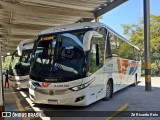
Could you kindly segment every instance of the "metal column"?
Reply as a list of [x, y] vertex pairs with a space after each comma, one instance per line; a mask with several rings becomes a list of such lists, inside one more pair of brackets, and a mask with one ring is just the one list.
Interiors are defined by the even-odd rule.
[[145, 57], [144, 55], [145, 61], [145, 90], [147, 91], [151, 91], [151, 70], [150, 55], [150, 0], [144, 0], [144, 51]]
[[[3, 87], [3, 81], [2, 68], [1, 54], [1, 44], [0, 47], [0, 114], [4, 111], [4, 100]], [[3, 120], [2, 116], [0, 115], [0, 120]]]

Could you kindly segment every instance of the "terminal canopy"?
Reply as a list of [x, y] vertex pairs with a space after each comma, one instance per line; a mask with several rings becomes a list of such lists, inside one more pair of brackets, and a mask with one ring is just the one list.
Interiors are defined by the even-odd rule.
[[100, 16], [118, 6], [123, 3], [127, 1], [128, 0], [0, 0], [0, 43], [2, 50], [2, 55], [6, 55], [6, 53], [12, 53], [16, 48], [16, 47], [20, 41], [27, 39], [32, 39], [36, 37], [40, 31], [49, 27], [58, 26], [60, 25], [73, 23], [77, 22], [90, 21]]

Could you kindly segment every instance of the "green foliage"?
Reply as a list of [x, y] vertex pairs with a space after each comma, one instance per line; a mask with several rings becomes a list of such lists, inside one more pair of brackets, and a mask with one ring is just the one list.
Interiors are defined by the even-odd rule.
[[10, 59], [11, 61], [11, 56], [8, 56], [5, 58], [5, 62], [2, 58], [2, 69], [5, 70], [9, 69]]
[[[150, 42], [151, 58], [152, 75], [157, 76], [159, 76], [160, 74], [160, 16], [151, 15], [150, 18]], [[145, 62], [143, 61], [144, 59], [144, 29], [143, 20], [141, 19], [139, 19], [138, 24], [134, 24], [124, 25], [121, 26], [124, 28], [124, 33], [130, 40], [132, 42], [141, 49], [142, 55], [142, 62]], [[144, 69], [144, 64], [142, 64], [142, 74], [145, 74], [143, 73]]]
[[99, 69], [97, 65], [96, 64], [96, 55], [92, 55], [90, 62], [90, 72], [93, 73], [97, 71]]

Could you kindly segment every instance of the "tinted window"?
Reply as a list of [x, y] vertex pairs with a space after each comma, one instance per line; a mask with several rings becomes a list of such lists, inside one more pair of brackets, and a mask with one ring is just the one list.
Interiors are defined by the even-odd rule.
[[120, 47], [119, 52], [119, 56], [123, 58], [133, 60], [135, 58], [135, 54], [134, 47], [129, 44], [125, 42], [123, 42]]
[[104, 38], [92, 38], [91, 45], [91, 50], [90, 59], [90, 63], [89, 67], [90, 65], [90, 69], [89, 71], [90, 73], [94, 73], [95, 72], [103, 66], [104, 58], [105, 44]]
[[120, 38], [114, 35], [110, 34], [109, 33], [109, 37], [111, 49], [112, 56], [117, 57], [119, 57], [132, 60], [138, 60], [141, 58], [137, 56], [140, 56], [138, 55], [139, 53], [133, 46], [128, 43], [124, 41]]
[[139, 50], [135, 49], [135, 60], [140, 61], [141, 59], [141, 54]]
[[119, 52], [120, 45], [118, 39], [115, 35], [109, 34], [110, 45], [111, 49], [112, 56], [118, 56]]

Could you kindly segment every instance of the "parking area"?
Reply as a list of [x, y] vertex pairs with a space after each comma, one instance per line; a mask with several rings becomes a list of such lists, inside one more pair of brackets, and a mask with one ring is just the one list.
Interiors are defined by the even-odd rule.
[[[148, 111], [152, 112], [153, 111], [154, 113], [160, 111], [160, 105], [159, 107], [160, 101], [160, 95], [159, 97], [160, 89], [160, 77], [153, 77], [152, 80], [152, 91], [148, 92], [145, 91], [145, 81], [143, 77], [142, 77], [137, 86], [135, 87], [130, 86], [114, 94], [113, 98], [109, 101], [105, 101], [101, 100], [89, 106], [85, 107], [80, 107], [62, 106], [46, 105], [42, 105], [34, 104], [28, 97], [28, 90], [18, 91], [17, 91], [12, 87], [9, 89], [4, 89], [5, 95], [5, 110], [8, 111], [17, 111], [40, 112], [42, 116], [42, 117], [35, 118], [31, 118], [34, 120], [34, 119], [38, 120], [41, 119], [50, 120], [58, 120], [69, 119], [67, 120], [76, 119], [87, 119], [85, 120], [92, 119], [97, 120], [102, 119], [100, 120], [110, 119], [113, 115], [115, 113], [121, 109], [122, 109], [121, 112], [112, 118], [113, 119], [117, 120], [122, 119], [128, 119], [129, 114], [131, 114], [135, 113], [139, 111], [141, 112], [144, 111], [148, 112]], [[151, 118], [145, 117], [136, 117], [136, 119], [159, 119], [159, 115], [156, 117], [149, 117]], [[55, 114], [58, 111], [61, 115], [54, 117], [53, 116], [55, 110]], [[13, 100], [9, 99], [8, 100], [9, 96], [14, 96], [9, 98], [15, 98]], [[123, 108], [126, 104], [130, 105], [128, 106], [124, 109]], [[13, 118], [11, 118], [6, 118], [6, 120], [9, 120]], [[127, 113], [127, 117], [126, 118], [124, 114], [126, 114]], [[135, 119], [135, 117], [131, 117], [129, 118]], [[134, 111], [132, 112], [128, 112], [128, 114], [127, 111]], [[69, 116], [65, 114], [70, 114], [70, 116]], [[21, 119], [23, 118], [19, 118], [16, 120]]]
[[[159, 119], [160, 114], [159, 111], [159, 94], [160, 82], [158, 77], [152, 78], [152, 91], [151, 88], [151, 77], [150, 48], [150, 29], [150, 18], [149, 20], [150, 12], [150, 0], [144, 0], [143, 8], [144, 14], [144, 48], [144, 52], [145, 76], [145, 80], [143, 77], [139, 80], [139, 84], [135, 87], [128, 87], [114, 94], [112, 99], [109, 101], [105, 101], [101, 100], [97, 102], [86, 107], [57, 106], [53, 105], [35, 104], [29, 99], [29, 93], [27, 89], [18, 91], [12, 86], [3, 90], [3, 86], [0, 82], [0, 112], [3, 112], [5, 106], [6, 116], [13, 116], [11, 117], [6, 117], [5, 120], [11, 120], [16, 118], [18, 120], [26, 120], [31, 119], [36, 120], [43, 119], [47, 120], [66, 119], [84, 119], [96, 119], [94, 120], [105, 119], [109, 120], [112, 119], [127, 119], [132, 116], [132, 119], [146, 119], [146, 117], [142, 117], [149, 114], [144, 112], [150, 111], [150, 113], [155, 112], [154, 117], [150, 115], [148, 119]], [[1, 0], [0, 3], [0, 38], [1, 42], [0, 57], [0, 62], [5, 60], [6, 56], [7, 56], [14, 52], [17, 47], [18, 43], [25, 39], [32, 39], [36, 38], [40, 31], [50, 27], [63, 25], [73, 23], [89, 22], [95, 20], [97, 23], [102, 16], [106, 13], [128, 1], [126, 0], [106, 0], [98, 1], [94, 0], [90, 2], [91, 1], [69, 1], [71, 2], [62, 1], [60, 2], [56, 0], [54, 2], [49, 0], [48, 1], [44, 0], [39, 1], [37, 0], [32, 1], [26, 0], [18, 1], [20, 0]], [[33, 67], [37, 73], [37, 77], [44, 72], [49, 73], [43, 69], [46, 67], [40, 67], [41, 69], [37, 67]], [[122, 73], [127, 70], [126, 68], [129, 64], [126, 62], [128, 65], [124, 64], [125, 68], [121, 70], [121, 61], [116, 63], [120, 63], [118, 66], [118, 72]], [[96, 64], [99, 63], [99, 53], [101, 53], [96, 43]], [[133, 63], [129, 72], [130, 74], [136, 71], [138, 66]], [[53, 71], [57, 71], [59, 68], [63, 70], [65, 68], [70, 69], [66, 67], [56, 67], [53, 63]], [[43, 61], [42, 59], [41, 63], [36, 60], [37, 64], [41, 66], [45, 66], [47, 61], [46, 56], [44, 64], [42, 65]], [[20, 70], [15, 63], [15, 67], [11, 67], [13, 71], [17, 69], [19, 71], [26, 71], [24, 70]], [[110, 91], [112, 90], [112, 81], [107, 82]], [[108, 36], [103, 38], [105, 38], [110, 41], [110, 34], [105, 30]], [[111, 46], [107, 42], [104, 48], [110, 49]], [[69, 31], [64, 27], [59, 29], [59, 31]], [[53, 36], [51, 42], [55, 38], [59, 39], [58, 34]], [[30, 66], [31, 61], [25, 60], [23, 61], [28, 61], [29, 64], [22, 64], [25, 66]], [[77, 74], [78, 72], [73, 69], [68, 71]], [[114, 57], [113, 52], [109, 50], [110, 56]], [[32, 117], [25, 116], [26, 112], [34, 114], [28, 114]], [[49, 95], [53, 95], [53, 91], [51, 89]], [[77, 99], [82, 99], [86, 96], [81, 96]], [[18, 111], [16, 115], [10, 113]], [[37, 113], [42, 116], [35, 117]], [[53, 32], [58, 33], [57, 28]], [[29, 79], [23, 78], [23, 82]], [[62, 54], [63, 58], [68, 55]], [[142, 113], [137, 115], [136, 111]], [[89, 28], [88, 25], [82, 28]], [[4, 81], [1, 76], [0, 81]], [[75, 86], [77, 89], [82, 87]], [[60, 50], [58, 46], [56, 51]], [[110, 67], [115, 64], [109, 64]], [[49, 40], [47, 39], [38, 39], [41, 40]], [[60, 44], [57, 41], [56, 39], [56, 44]], [[71, 53], [75, 53], [76, 49]], [[52, 52], [49, 53], [50, 58]], [[85, 67], [82, 71], [86, 71]], [[51, 100], [56, 102], [59, 100]], [[122, 18], [130, 18], [128, 17], [121, 17]], [[76, 65], [75, 66], [82, 66], [84, 65]], [[112, 92], [110, 92], [109, 96], [110, 97]], [[140, 58], [140, 53], [139, 56], [136, 51], [136, 53]], [[28, 57], [32, 55], [30, 55], [26, 58], [31, 59]], [[23, 116], [20, 112], [24, 113]], [[51, 64], [51, 58], [49, 63]], [[137, 79], [137, 73], [135, 77]], [[96, 94], [95, 98], [98, 98]], [[48, 32], [45, 33], [47, 36]], [[76, 59], [79, 60], [78, 56]], [[115, 34], [117, 32], [112, 32]], [[116, 41], [120, 39], [115, 39]], [[115, 44], [117, 47], [117, 42]], [[66, 46], [67, 50], [69, 48]], [[97, 91], [100, 93], [102, 91]], [[46, 99], [49, 101], [51, 99]], [[127, 51], [130, 51], [128, 48]], [[52, 71], [52, 68], [49, 70]], [[143, 48], [139, 49], [143, 50]], [[133, 53], [133, 49], [131, 50]], [[65, 49], [63, 52], [65, 53]], [[127, 56], [131, 54], [129, 53]], [[117, 85], [121, 82], [121, 80]], [[83, 87], [85, 87], [82, 83]], [[90, 39], [87, 40], [91, 41]]]

